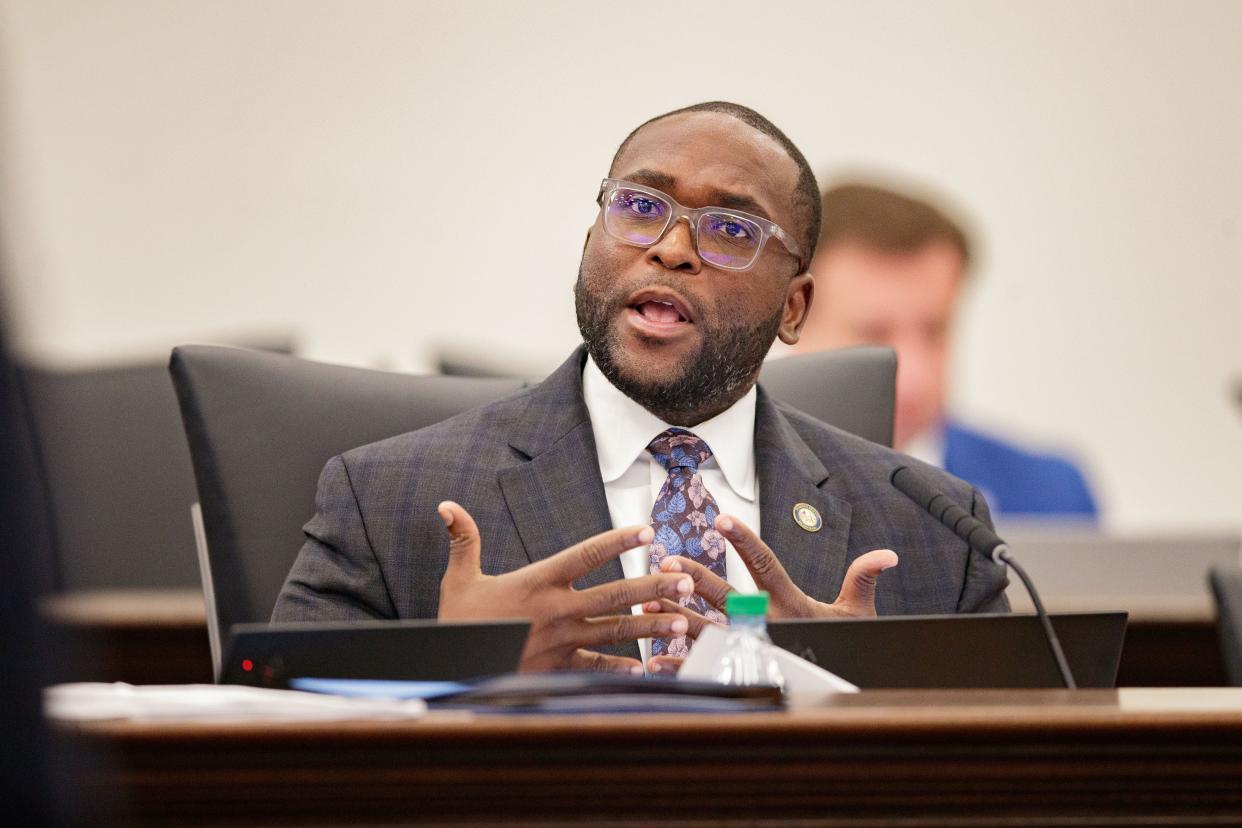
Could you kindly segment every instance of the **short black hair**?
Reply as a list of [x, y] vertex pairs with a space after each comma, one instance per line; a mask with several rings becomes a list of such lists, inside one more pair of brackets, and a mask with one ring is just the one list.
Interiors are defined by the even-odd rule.
[[676, 115], [700, 112], [715, 112], [729, 115], [777, 141], [798, 167], [799, 173], [792, 198], [794, 214], [801, 227], [790, 231], [797, 239], [803, 253], [803, 265], [808, 265], [813, 256], [819, 239], [821, 220], [821, 201], [818, 185], [813, 171], [802, 153], [790, 139], [768, 119], [754, 110], [745, 106], [725, 101], [712, 101], [692, 105], [656, 116], [646, 121], [630, 132], [615, 152], [610, 168], [610, 175], [614, 172], [617, 161], [636, 134], [650, 124]]

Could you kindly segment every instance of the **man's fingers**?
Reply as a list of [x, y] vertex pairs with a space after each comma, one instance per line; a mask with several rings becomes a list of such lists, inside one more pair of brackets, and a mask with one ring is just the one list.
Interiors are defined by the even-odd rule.
[[665, 676], [676, 675], [680, 669], [684, 661], [681, 657], [665, 655], [658, 655], [649, 659], [648, 664], [648, 670], [651, 674]]
[[752, 575], [758, 587], [770, 593], [774, 606], [794, 605], [806, 597], [792, 581], [772, 550], [748, 527], [741, 521], [727, 514], [721, 514], [716, 518], [715, 528], [730, 541]]
[[688, 618], [676, 613], [658, 613], [660, 614], [619, 615], [585, 619], [585, 623], [580, 634], [575, 637], [576, 642], [588, 646], [600, 646], [651, 637], [678, 637], [686, 634], [689, 629]]
[[726, 581], [699, 563], [683, 556], [666, 557], [659, 566], [663, 572], [672, 573], [685, 572], [693, 578], [695, 592], [702, 596], [708, 603], [719, 610], [724, 611], [727, 596], [735, 591]]
[[631, 526], [623, 528], [610, 530], [591, 537], [529, 567], [532, 572], [544, 583], [551, 585], [564, 585], [569, 584], [610, 560], [614, 559], [630, 549], [651, 543], [655, 532], [648, 526]]
[[605, 654], [583, 649], [578, 649], [571, 655], [569, 669], [603, 672], [616, 672], [639, 676], [643, 675], [644, 670], [641, 662], [631, 658]]
[[834, 606], [851, 616], [872, 616], [876, 615], [875, 604], [875, 593], [877, 580], [881, 572], [898, 564], [898, 556], [891, 550], [883, 549], [868, 552], [856, 559], [849, 567], [845, 575], [841, 591]]
[[606, 614], [627, 609], [634, 605], [664, 597], [676, 598], [690, 595], [694, 590], [693, 579], [684, 574], [661, 573], [631, 578], [626, 578], [576, 592], [571, 600], [563, 608], [565, 614], [577, 618]]
[[437, 511], [447, 529], [449, 536], [449, 558], [445, 576], [459, 577], [475, 575], [481, 572], [481, 541], [478, 529], [473, 519], [465, 509], [453, 501], [444, 501], [438, 505]]
[[658, 601], [645, 603], [643, 608], [645, 613], [673, 613], [681, 615], [687, 619], [688, 625], [687, 635], [695, 640], [706, 626], [713, 625], [721, 626], [695, 611], [668, 599], [661, 599]]

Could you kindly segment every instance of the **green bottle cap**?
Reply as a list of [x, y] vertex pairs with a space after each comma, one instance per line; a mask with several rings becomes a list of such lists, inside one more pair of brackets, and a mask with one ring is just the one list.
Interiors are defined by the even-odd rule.
[[726, 614], [730, 616], [738, 615], [763, 616], [767, 614], [769, 606], [769, 594], [763, 590], [752, 594], [733, 592], [728, 595], [726, 601]]

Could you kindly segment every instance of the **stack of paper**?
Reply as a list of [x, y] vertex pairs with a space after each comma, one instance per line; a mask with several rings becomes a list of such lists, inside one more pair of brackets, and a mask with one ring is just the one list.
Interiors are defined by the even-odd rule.
[[260, 721], [289, 720], [400, 719], [418, 717], [427, 712], [426, 704], [420, 699], [350, 698], [306, 692], [226, 685], [200, 685], [138, 686], [122, 683], [73, 683], [52, 686], [45, 690], [44, 704], [47, 717], [61, 721], [192, 719]]

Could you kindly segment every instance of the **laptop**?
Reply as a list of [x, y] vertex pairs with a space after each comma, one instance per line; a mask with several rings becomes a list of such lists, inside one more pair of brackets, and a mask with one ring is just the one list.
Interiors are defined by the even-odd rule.
[[[1039, 620], [1034, 614], [925, 615], [851, 619], [769, 620], [768, 631], [774, 643], [865, 689], [894, 688], [1052, 688], [1064, 686]], [[1112, 688], [1115, 684], [1127, 619], [1125, 612], [1052, 614], [1052, 621], [1078, 687]]]
[[459, 681], [516, 671], [530, 626], [529, 621], [440, 622], [433, 620], [402, 620], [316, 623], [250, 623], [233, 625], [222, 663], [220, 683], [285, 688], [291, 679], [307, 677], [428, 681]]

